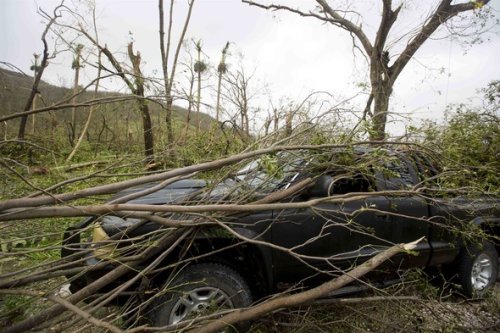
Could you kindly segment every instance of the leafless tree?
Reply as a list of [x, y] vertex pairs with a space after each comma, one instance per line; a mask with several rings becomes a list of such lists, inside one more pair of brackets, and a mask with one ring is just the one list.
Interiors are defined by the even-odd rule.
[[184, 141], [188, 134], [190, 124], [191, 120], [191, 115], [195, 102], [194, 93], [194, 89], [196, 78], [196, 74], [194, 68], [194, 61], [189, 44], [185, 43], [187, 54], [188, 59], [187, 59], [180, 63], [183, 66], [184, 70], [182, 71], [185, 75], [184, 76], [187, 81], [187, 87], [186, 89], [185, 84], [181, 84], [181, 90], [180, 95], [186, 99], [188, 103], [184, 131], [182, 137]]
[[79, 32], [86, 37], [103, 54], [104, 54], [113, 67], [117, 74], [125, 83], [135, 97], [137, 105], [142, 117], [143, 123], [144, 144], [145, 162], [148, 164], [154, 162], [154, 140], [152, 127], [152, 123], [147, 102], [145, 100], [144, 78], [140, 68], [141, 58], [139, 53], [134, 54], [133, 49], [133, 42], [129, 43], [128, 48], [128, 54], [132, 64], [132, 73], [125, 70], [115, 56], [107, 47], [102, 45], [84, 29], [80, 25]]
[[[40, 68], [38, 61], [39, 60], [39, 56], [38, 54], [34, 54], [34, 62], [31, 68], [33, 70], [34, 74], [34, 78], [36, 78], [37, 74], [37, 72]], [[37, 100], [39, 96], [38, 92], [34, 97], [33, 100], [32, 110], [36, 109]], [[35, 133], [35, 122], [36, 124], [35, 118], [36, 118], [34, 114], [32, 117], [32, 135], [36, 134]]]
[[[440, 27], [449, 27], [455, 17], [468, 12], [467, 21], [472, 22], [479, 20], [474, 14], [490, 1], [488, 0], [470, 1], [454, 4], [452, 0], [444, 0], [434, 1], [433, 8], [429, 15], [422, 20], [416, 31], [403, 34], [397, 31], [398, 38], [394, 41], [390, 41], [391, 31], [405, 5], [404, 0], [394, 8], [392, 0], [382, 0], [382, 11], [380, 15], [380, 21], [374, 38], [370, 39], [367, 28], [363, 26], [362, 15], [352, 10], [352, 2], [347, 2], [345, 9], [329, 0], [315, 0], [316, 6], [308, 11], [279, 4], [264, 4], [260, 1], [242, 0], [246, 4], [273, 11], [284, 11], [311, 18], [330, 24], [348, 33], [352, 38], [356, 49], [362, 52], [369, 64], [369, 75], [371, 90], [367, 103], [365, 113], [372, 116], [372, 126], [370, 134], [372, 140], [383, 140], [385, 136], [385, 130], [389, 109], [390, 98], [395, 82], [406, 66], [423, 44], [433, 36]], [[402, 50], [398, 54], [393, 50], [397, 46], [401, 46]]]
[[[42, 34], [41, 38], [43, 45], [43, 49], [41, 61], [39, 66], [35, 72], [34, 80], [32, 88], [24, 108], [24, 112], [31, 110], [33, 102], [35, 97], [38, 93], [38, 87], [45, 69], [48, 65], [49, 55], [49, 48], [47, 40], [47, 36], [52, 26], [61, 15], [60, 10], [63, 6], [64, 1], [54, 9], [52, 16], [45, 12], [40, 10], [41, 15], [48, 21]], [[22, 116], [19, 127], [18, 136], [18, 140], [23, 140], [25, 136], [26, 127], [27, 121], [28, 116]]]
[[188, 0], [188, 11], [184, 20], [182, 30], [176, 46], [171, 65], [169, 62], [169, 58], [171, 55], [171, 45], [173, 21], [174, 0], [170, 0], [169, 14], [166, 45], [165, 42], [165, 29], [164, 4], [163, 0], [159, 0], [159, 24], [160, 50], [162, 62], [162, 68], [164, 84], [164, 88], [166, 101], [166, 110], [167, 138], [170, 145], [174, 143], [174, 136], [172, 124], [173, 97], [172, 90], [175, 78], [177, 64], [182, 46], [187, 30], [189, 24], [194, 3], [194, 0]]
[[222, 85], [222, 79], [227, 70], [226, 58], [229, 46], [229, 42], [227, 42], [221, 53], [221, 58], [217, 68], [218, 76], [217, 92], [216, 101], [216, 121], [219, 122], [220, 120], [220, 101]]
[[201, 93], [202, 87], [202, 75], [206, 72], [208, 67], [205, 61], [203, 61], [201, 56], [202, 54], [202, 44], [201, 40], [196, 41], [198, 42], [194, 42], [197, 58], [196, 62], [194, 64], [194, 71], [197, 75], [197, 82], [196, 115], [197, 120], [196, 129], [199, 133], [201, 121], [200, 120]]
[[[72, 68], [74, 72], [73, 95], [74, 97], [71, 103], [76, 104], [79, 87], [80, 70], [82, 66], [81, 61], [81, 53], [83, 48], [83, 44], [77, 44], [74, 50], [74, 58], [72, 64]], [[74, 141], [76, 137], [77, 128], [76, 123], [76, 107], [73, 107], [71, 111], [71, 120], [69, 124], [70, 136], [69, 138], [71, 146], [74, 146]]]
[[[68, 156], [66, 160], [68, 162], [73, 158], [80, 146], [84, 138], [88, 131], [92, 118], [96, 106], [91, 106], [85, 123], [80, 134], [80, 135], [71, 152]], [[97, 98], [102, 70], [102, 51], [98, 49], [97, 60], [97, 77], [95, 82], [94, 91], [94, 98]], [[99, 39], [96, 20], [96, 10], [95, 5], [92, 9], [93, 28], [95, 40], [99, 45]], [[78, 44], [77, 49], [77, 68], [81, 67], [80, 66], [80, 53], [83, 46], [80, 44]], [[74, 118], [73, 115], [76, 111], [76, 106], [72, 107], [72, 118]], [[75, 71], [75, 83], [77, 80], [77, 75]], [[75, 87], [74, 94], [76, 95], [77, 92]], [[76, 100], [73, 100], [72, 103], [76, 104]]]
[[251, 108], [251, 100], [257, 95], [257, 91], [253, 85], [253, 82], [255, 71], [249, 74], [247, 72], [241, 63], [240, 63], [239, 67], [231, 70], [227, 72], [223, 79], [225, 84], [224, 90], [222, 94], [225, 100], [233, 106], [237, 110], [237, 115], [240, 119], [240, 124], [241, 128], [248, 137], [250, 135], [249, 116]]

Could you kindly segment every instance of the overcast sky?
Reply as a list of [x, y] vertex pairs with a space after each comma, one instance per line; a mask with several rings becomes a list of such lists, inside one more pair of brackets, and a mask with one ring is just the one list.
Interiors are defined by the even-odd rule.
[[[366, 67], [362, 56], [353, 57], [351, 39], [346, 33], [312, 19], [302, 18], [283, 12], [272, 13], [243, 4], [237, 0], [196, 0], [187, 38], [202, 39], [205, 53], [212, 65], [217, 66], [221, 50], [227, 41], [231, 41], [229, 63], [235, 66], [238, 52], [244, 54], [244, 62], [249, 71], [255, 70], [256, 80], [267, 83], [273, 97], [287, 96], [295, 100], [302, 98], [311, 92], [319, 90], [347, 98], [358, 92], [357, 83], [366, 82]], [[414, 119], [427, 118], [442, 119], [445, 105], [464, 101], [489, 82], [500, 78], [500, 38], [498, 34], [488, 34], [489, 42], [474, 46], [465, 51], [459, 42], [448, 39], [429, 40], [399, 78], [395, 87], [392, 102], [392, 110], [412, 115]], [[97, 0], [98, 25], [101, 43], [107, 43], [110, 50], [123, 51], [132, 37], [146, 64], [144, 71], [148, 76], [161, 69], [158, 42], [158, 5], [156, 0]], [[40, 36], [43, 29], [42, 19], [36, 12], [38, 5], [50, 12], [59, 1], [47, 0], [0, 0], [0, 61], [11, 63], [29, 74], [34, 53], [41, 53], [42, 47]], [[396, 25], [394, 38], [411, 29], [432, 6], [433, 0], [409, 1], [401, 21]], [[44, 75], [44, 80], [54, 84], [63, 84], [70, 86], [72, 81], [71, 58], [62, 57], [52, 62]], [[357, 1], [357, 9], [367, 13], [363, 28], [373, 34], [380, 10], [379, 1]], [[178, 0], [173, 22], [179, 24], [185, 15], [185, 1]], [[314, 2], [309, 0], [283, 2], [289, 5], [312, 8]], [[67, 0], [68, 4], [84, 2]], [[498, 9], [498, 1], [492, 1]], [[84, 75], [83, 80], [91, 78]]]

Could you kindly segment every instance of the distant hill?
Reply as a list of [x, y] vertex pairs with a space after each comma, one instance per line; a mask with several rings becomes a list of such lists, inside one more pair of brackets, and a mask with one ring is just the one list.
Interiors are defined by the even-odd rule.
[[[2, 68], [0, 68], [0, 116], [3, 116], [18, 112], [22, 112], [27, 99], [31, 90], [34, 77]], [[101, 118], [104, 116], [108, 118], [110, 123], [114, 123], [120, 120], [136, 122], [141, 120], [140, 114], [137, 112], [133, 101], [127, 101], [125, 102], [113, 103], [104, 105], [100, 108]], [[72, 95], [72, 89], [57, 86], [47, 83], [42, 80], [39, 85], [39, 89], [41, 96], [37, 101], [37, 107], [48, 106], [67, 98]], [[179, 122], [178, 126], [185, 122], [188, 111], [184, 108], [178, 106], [174, 106], [173, 114], [174, 118], [174, 122]], [[155, 103], [149, 103], [153, 121], [164, 121], [164, 113], [159, 105]], [[57, 123], [67, 123], [71, 117], [71, 109], [65, 109], [54, 112]], [[209, 128], [215, 119], [204, 113], [200, 113], [200, 127], [203, 129]], [[126, 96], [128, 95], [116, 92], [98, 92], [98, 98], [118, 96]], [[78, 97], [78, 101], [90, 100], [93, 96], [93, 92], [89, 91], [83, 93]], [[81, 112], [79, 108], [77, 112], [77, 122], [83, 122], [86, 117], [86, 112]], [[191, 124], [197, 124], [196, 113], [192, 111], [191, 116]], [[43, 120], [49, 120], [48, 114], [39, 114], [38, 117]], [[17, 124], [10, 127], [17, 127], [18, 120], [10, 122]]]

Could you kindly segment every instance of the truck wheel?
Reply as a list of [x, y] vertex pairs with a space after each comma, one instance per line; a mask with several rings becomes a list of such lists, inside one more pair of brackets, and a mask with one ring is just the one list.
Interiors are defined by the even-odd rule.
[[[151, 322], [156, 326], [163, 326], [175, 324], [181, 321], [186, 320], [193, 319], [199, 316], [204, 316], [218, 311], [249, 306], [252, 303], [250, 289], [244, 279], [234, 270], [224, 265], [212, 263], [203, 263], [190, 266], [180, 272], [176, 278], [167, 287], [168, 292], [158, 298], [155, 304], [155, 309], [152, 313]], [[236, 326], [237, 330], [246, 330], [248, 323], [244, 323]]]
[[492, 288], [496, 281], [498, 272], [498, 255], [493, 245], [488, 242], [483, 242], [482, 244], [470, 246], [464, 249], [459, 260], [459, 276], [461, 284], [466, 296], [473, 298], [479, 298], [485, 296], [490, 289]]

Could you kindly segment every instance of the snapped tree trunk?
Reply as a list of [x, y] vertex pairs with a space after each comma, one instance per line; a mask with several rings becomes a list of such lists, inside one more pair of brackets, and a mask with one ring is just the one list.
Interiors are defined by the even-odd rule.
[[143, 134], [144, 142], [145, 156], [148, 163], [154, 162], [154, 141], [152, 125], [149, 109], [147, 102], [143, 100], [138, 101], [140, 111], [142, 115], [143, 125]]
[[143, 124], [144, 151], [146, 160], [146, 163], [154, 163], [154, 141], [151, 118], [147, 101], [144, 99], [145, 95], [144, 90], [144, 79], [140, 68], [141, 58], [140, 51], [134, 54], [133, 49], [133, 43], [131, 42], [128, 46], [128, 54], [133, 66], [134, 74], [135, 77], [134, 82], [135, 86], [133, 90], [134, 94], [138, 96], [137, 102], [138, 108], [141, 113]]
[[[76, 48], [75, 53], [75, 59], [73, 60], [72, 67], [75, 71], [74, 78], [73, 94], [74, 96], [71, 101], [74, 106], [77, 101], [77, 95], [79, 88], [79, 77], [81, 65], [80, 64], [81, 51], [83, 47], [80, 43]], [[73, 106], [71, 111], [71, 115], [70, 132], [71, 130], [70, 137], [70, 143], [73, 148], [74, 142], [76, 138], [76, 134], [77, 130], [76, 125], [76, 108], [77, 107]]]
[[[45, 69], [48, 65], [49, 52], [48, 48], [48, 44], [46, 40], [46, 36], [51, 27], [54, 23], [57, 17], [55, 13], [54, 15], [47, 24], [41, 38], [44, 48], [41, 62], [39, 68], [37, 63], [35, 66], [35, 72], [33, 85], [23, 110], [27, 111], [31, 110], [32, 106], [35, 96], [39, 93], [38, 88], [42, 76]], [[18, 140], [24, 140], [28, 116], [26, 115], [21, 118], [19, 127], [18, 136]], [[61, 6], [60, 4], [54, 11], [54, 14]]]

